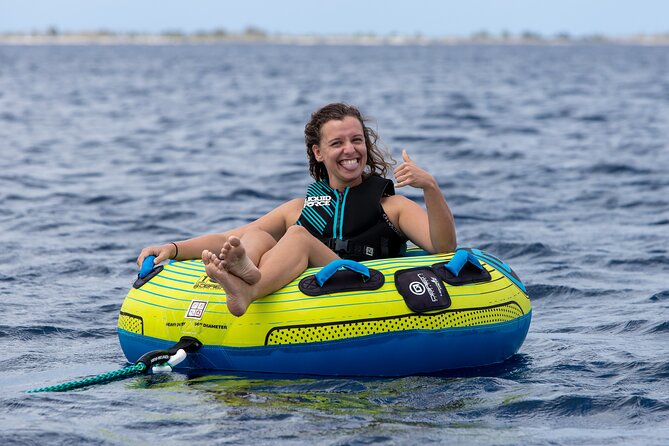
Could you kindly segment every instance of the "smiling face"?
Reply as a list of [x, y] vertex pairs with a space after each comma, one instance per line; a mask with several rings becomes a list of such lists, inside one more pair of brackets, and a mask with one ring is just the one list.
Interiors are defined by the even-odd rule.
[[362, 182], [362, 177], [367, 161], [367, 150], [363, 128], [359, 120], [351, 116], [346, 116], [341, 120], [329, 120], [321, 128], [321, 139], [319, 144], [312, 147], [316, 160], [323, 163], [328, 173], [329, 183], [332, 188], [339, 189], [355, 186]]

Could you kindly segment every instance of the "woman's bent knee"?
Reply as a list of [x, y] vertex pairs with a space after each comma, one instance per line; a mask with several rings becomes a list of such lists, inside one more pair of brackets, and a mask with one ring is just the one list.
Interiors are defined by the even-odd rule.
[[283, 237], [296, 238], [315, 238], [307, 229], [302, 226], [297, 225], [293, 225], [287, 229], [286, 233]]

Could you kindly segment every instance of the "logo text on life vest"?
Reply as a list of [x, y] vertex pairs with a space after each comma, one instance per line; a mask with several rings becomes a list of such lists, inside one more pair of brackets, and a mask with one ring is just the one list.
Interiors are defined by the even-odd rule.
[[318, 207], [325, 206], [329, 206], [332, 197], [327, 195], [322, 196], [312, 196], [306, 197], [305, 204], [304, 202], [304, 207], [312, 207], [316, 206]]

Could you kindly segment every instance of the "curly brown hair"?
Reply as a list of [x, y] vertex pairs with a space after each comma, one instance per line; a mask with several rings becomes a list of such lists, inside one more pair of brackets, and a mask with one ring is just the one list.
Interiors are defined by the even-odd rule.
[[324, 124], [332, 120], [342, 120], [348, 116], [356, 118], [362, 125], [367, 153], [367, 161], [366, 165], [368, 169], [365, 175], [376, 175], [385, 177], [388, 172], [391, 168], [392, 164], [386, 161], [381, 150], [377, 146], [378, 134], [372, 129], [364, 124], [368, 121], [355, 106], [350, 105], [343, 103], [331, 103], [312, 113], [310, 121], [305, 125], [305, 141], [307, 154], [309, 161], [309, 168], [310, 174], [317, 182], [329, 178], [324, 164], [316, 160], [312, 147], [321, 143], [321, 130]]

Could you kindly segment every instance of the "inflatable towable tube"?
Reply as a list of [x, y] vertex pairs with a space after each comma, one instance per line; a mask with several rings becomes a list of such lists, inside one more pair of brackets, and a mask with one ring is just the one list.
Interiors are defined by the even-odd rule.
[[134, 362], [148, 351], [168, 348], [184, 337], [196, 338], [203, 346], [177, 367], [186, 369], [338, 376], [401, 376], [488, 365], [504, 361], [518, 351], [528, 333], [531, 317], [531, 304], [525, 287], [510, 267], [496, 257], [476, 249], [458, 249], [455, 253], [433, 255], [411, 248], [405, 257], [358, 262], [339, 261], [321, 269], [309, 269], [281, 290], [252, 303], [244, 316], [236, 317], [227, 312], [225, 293], [218, 284], [209, 279], [201, 260], [175, 261], [152, 268], [152, 260], [136, 281], [123, 302], [118, 321], [118, 334], [123, 351], [129, 361]]

